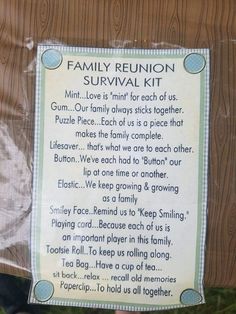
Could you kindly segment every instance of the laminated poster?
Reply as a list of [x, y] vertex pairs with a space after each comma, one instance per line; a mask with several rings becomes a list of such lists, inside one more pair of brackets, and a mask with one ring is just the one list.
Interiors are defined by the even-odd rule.
[[209, 49], [173, 49], [163, 50], [79, 48], [56, 45], [39, 45], [38, 49], [37, 64], [34, 177], [33, 188], [32, 251], [32, 273], [33, 277], [30, 302], [34, 303], [144, 311], [175, 308], [204, 303], [203, 280], [207, 199], [208, 125], [209, 95]]

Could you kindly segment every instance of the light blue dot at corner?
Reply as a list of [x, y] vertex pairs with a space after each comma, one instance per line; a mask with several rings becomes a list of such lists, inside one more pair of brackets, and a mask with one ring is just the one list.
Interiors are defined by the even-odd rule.
[[62, 61], [62, 55], [58, 50], [54, 49], [49, 49], [45, 51], [44, 51], [41, 58], [42, 62], [45, 67], [46, 68], [52, 70], [57, 68], [61, 65]]
[[192, 53], [188, 55], [187, 55], [184, 60], [184, 66], [187, 72], [192, 73], [190, 74], [195, 74], [199, 73], [205, 68], [206, 62], [205, 58], [203, 55], [196, 53]]
[[36, 299], [41, 302], [45, 302], [49, 300], [53, 295], [54, 291], [54, 287], [52, 283], [46, 280], [42, 280], [37, 282], [34, 288], [34, 294]]
[[199, 304], [202, 300], [202, 298], [201, 294], [197, 291], [193, 289], [187, 289], [183, 291], [180, 297], [180, 300], [182, 304], [187, 305], [195, 305]]

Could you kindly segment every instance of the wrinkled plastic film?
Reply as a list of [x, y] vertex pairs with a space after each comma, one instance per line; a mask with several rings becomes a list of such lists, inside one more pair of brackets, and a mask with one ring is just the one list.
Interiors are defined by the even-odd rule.
[[[0, 205], [1, 203], [0, 238], [1, 248], [0, 255], [1, 271], [25, 276], [30, 276], [30, 256], [29, 252], [30, 248], [30, 219], [32, 196], [31, 198], [32, 180], [32, 159], [33, 153], [32, 146], [33, 140], [32, 131], [34, 119], [32, 97], [34, 93], [32, 86], [33, 82], [32, 77], [28, 76], [27, 70], [29, 58], [26, 58], [29, 49], [26, 43], [22, 42], [20, 47], [12, 40], [12, 42], [3, 44], [1, 50], [3, 51], [2, 58], [0, 65], [1, 85], [0, 139]], [[14, 52], [17, 49], [21, 52], [16, 59]], [[3, 61], [3, 55], [6, 59]]]
[[[165, 48], [211, 48], [211, 82], [210, 130], [209, 198], [208, 233], [205, 282], [209, 286], [235, 286], [235, 268], [233, 263], [235, 247], [234, 230], [235, 202], [235, 126], [235, 51], [236, 47], [235, 42], [236, 31], [233, 22], [233, 2], [228, 1], [223, 5], [219, 2], [210, 1], [206, 4], [191, 2], [184, 7], [179, 2], [177, 11], [172, 7], [160, 7], [153, 2], [147, 4], [147, 10], [141, 10], [137, 3], [133, 4], [140, 14], [134, 15], [135, 10], [130, 6], [114, 1], [110, 4], [101, 2], [83, 5], [83, 1], [71, 1], [71, 7], [67, 4], [63, 8], [63, 1], [58, 1], [58, 12], [53, 1], [43, 1], [37, 4], [32, 1], [22, 3], [16, 0], [9, 3], [0, 1], [0, 143], [0, 272], [29, 277], [31, 272], [30, 259], [30, 224], [32, 207], [32, 187], [33, 165], [35, 82], [36, 48], [41, 43], [99, 47], [160, 49]], [[227, 271], [223, 271], [223, 261], [230, 261]], [[126, 16], [129, 21], [135, 20], [128, 26], [122, 16]], [[93, 21], [98, 15], [100, 20], [94, 26]], [[128, 18], [125, 12], [133, 12]], [[67, 10], [73, 12], [66, 16]], [[219, 11], [225, 13], [220, 16]]]

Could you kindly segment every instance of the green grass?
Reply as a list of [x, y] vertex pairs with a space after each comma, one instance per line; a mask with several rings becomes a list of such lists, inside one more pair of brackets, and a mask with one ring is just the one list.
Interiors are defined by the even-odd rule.
[[[205, 292], [206, 304], [192, 307], [184, 308], [176, 310], [164, 311], [145, 312], [143, 313], [169, 314], [188, 314], [192, 313], [209, 314], [236, 314], [236, 289], [220, 289], [212, 288], [210, 289], [206, 289]], [[59, 307], [56, 307], [48, 309], [50, 310], [45, 313], [47, 314], [76, 314], [74, 313], [83, 314], [110, 314], [115, 311], [95, 309], [97, 310], [88, 309], [68, 308], [67, 309]]]
[[[196, 313], [205, 314], [236, 314], [236, 289], [209, 288], [205, 290], [206, 304], [197, 306], [184, 308], [176, 310], [164, 311], [144, 312], [142, 313], [151, 314], [192, 314]], [[36, 305], [37, 309], [37, 313], [44, 314], [114, 314], [114, 311], [108, 310], [95, 309], [83, 308], [65, 307], [53, 306], [43, 306], [37, 307]], [[0, 309], [0, 314], [6, 314], [3, 310]]]

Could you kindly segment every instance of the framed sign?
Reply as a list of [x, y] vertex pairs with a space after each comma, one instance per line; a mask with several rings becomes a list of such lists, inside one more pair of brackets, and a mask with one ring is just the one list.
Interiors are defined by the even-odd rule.
[[33, 280], [30, 301], [36, 303], [82, 306], [134, 310], [149, 310], [168, 309], [203, 303], [204, 299], [202, 283], [203, 277], [206, 217], [208, 143], [209, 77], [209, 51], [205, 49], [183, 49], [157, 50], [82, 48], [54, 45], [39, 45], [37, 63], [36, 111], [32, 239], [32, 264]]

